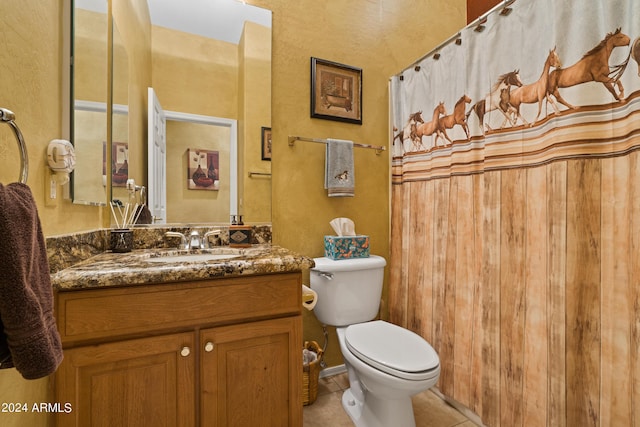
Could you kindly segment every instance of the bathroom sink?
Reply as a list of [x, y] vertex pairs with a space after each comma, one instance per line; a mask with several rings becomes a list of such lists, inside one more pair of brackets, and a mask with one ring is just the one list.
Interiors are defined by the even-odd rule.
[[240, 248], [218, 247], [220, 248], [187, 250], [161, 250], [155, 251], [147, 255], [144, 259], [145, 262], [161, 263], [203, 262], [227, 260], [240, 257], [245, 255], [245, 250]]
[[188, 254], [168, 256], [163, 256], [151, 257], [144, 260], [148, 262], [166, 263], [189, 262], [203, 262], [220, 260], [224, 260], [236, 258], [242, 256], [239, 254], [221, 254], [199, 253], [194, 254]]

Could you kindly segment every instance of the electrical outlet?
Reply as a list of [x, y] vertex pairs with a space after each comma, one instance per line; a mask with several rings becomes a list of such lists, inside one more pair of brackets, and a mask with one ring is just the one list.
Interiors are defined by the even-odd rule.
[[45, 198], [45, 206], [49, 207], [53, 207], [57, 206], [57, 182], [55, 174], [48, 170], [45, 174], [45, 192], [44, 190]]

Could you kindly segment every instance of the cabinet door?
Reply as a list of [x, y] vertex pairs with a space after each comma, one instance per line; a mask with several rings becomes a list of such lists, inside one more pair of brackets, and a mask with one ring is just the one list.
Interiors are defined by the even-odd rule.
[[202, 426], [252, 427], [261, 426], [302, 426], [302, 400], [301, 395], [302, 369], [301, 316], [291, 317], [217, 328], [202, 331], [200, 343], [202, 347], [201, 368], [201, 406]]
[[59, 403], [70, 402], [72, 410], [66, 414], [58, 414], [57, 426], [98, 427], [131, 426], [195, 426], [195, 371], [194, 333], [184, 333], [81, 347], [65, 350], [64, 359], [56, 376]]

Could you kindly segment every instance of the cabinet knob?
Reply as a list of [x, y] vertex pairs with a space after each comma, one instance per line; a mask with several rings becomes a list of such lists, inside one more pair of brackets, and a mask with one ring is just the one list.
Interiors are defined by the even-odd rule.
[[206, 352], [210, 352], [213, 351], [214, 347], [214, 344], [211, 342], [207, 342], [204, 347], [204, 348]]
[[190, 355], [190, 348], [186, 346], [182, 348], [180, 354], [182, 355], [180, 356], [186, 357]]

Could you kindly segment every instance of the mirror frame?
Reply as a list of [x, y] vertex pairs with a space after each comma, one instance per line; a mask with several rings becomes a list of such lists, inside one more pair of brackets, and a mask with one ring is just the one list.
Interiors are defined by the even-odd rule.
[[[62, 41], [62, 111], [61, 115], [62, 123], [61, 130], [62, 138], [68, 140], [75, 146], [74, 117], [76, 106], [83, 111], [106, 111], [107, 115], [106, 145], [110, 146], [110, 129], [111, 124], [109, 115], [111, 108], [111, 79], [112, 31], [113, 20], [111, 14], [112, 0], [104, 0], [107, 5], [107, 25], [106, 29], [107, 35], [107, 96], [105, 104], [97, 106], [98, 102], [84, 101], [76, 102], [74, 86], [75, 70], [74, 66], [75, 44], [74, 40], [75, 34], [75, 0], [62, 0], [62, 24], [63, 28]], [[105, 191], [105, 201], [79, 201], [74, 198], [74, 187], [77, 179], [75, 171], [70, 174], [70, 180], [65, 193], [65, 198], [70, 199], [74, 204], [105, 207], [110, 199], [110, 191]], [[110, 178], [107, 173], [107, 188], [110, 188]], [[107, 165], [110, 161], [110, 153], [107, 149]]]

